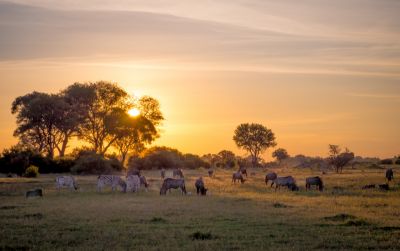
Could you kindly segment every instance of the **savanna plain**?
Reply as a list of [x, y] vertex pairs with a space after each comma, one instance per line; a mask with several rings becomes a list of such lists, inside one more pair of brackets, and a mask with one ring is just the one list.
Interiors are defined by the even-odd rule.
[[[265, 184], [264, 177], [271, 170], [261, 169], [248, 170], [249, 176], [244, 184], [231, 184], [233, 170], [215, 169], [215, 177], [208, 178], [206, 169], [184, 170], [186, 185], [189, 194], [184, 197], [178, 189], [162, 197], [158, 193], [162, 182], [159, 171], [143, 171], [150, 184], [148, 192], [142, 190], [137, 193], [124, 193], [107, 189], [100, 193], [96, 191], [97, 176], [75, 176], [80, 187], [78, 191], [62, 190], [58, 192], [55, 187], [55, 175], [42, 175], [38, 178], [0, 178], [0, 250], [273, 250], [325, 250], [329, 249], [352, 250], [400, 250], [400, 183], [396, 179], [396, 173], [400, 173], [400, 166], [395, 166], [395, 180], [391, 182], [389, 191], [374, 189], [362, 190], [362, 186], [369, 184], [385, 184], [385, 167], [349, 169], [345, 169], [341, 175], [332, 172], [322, 175], [320, 171], [309, 169], [273, 169], [280, 176], [293, 175], [300, 187], [300, 191], [294, 192], [283, 189], [276, 191]], [[305, 178], [317, 175], [322, 176], [325, 186], [325, 191], [305, 191]], [[193, 182], [201, 175], [209, 192], [206, 196], [197, 196]], [[25, 198], [24, 192], [34, 188], [41, 188], [45, 191], [42, 198]], [[167, 170], [167, 176], [173, 175]]]

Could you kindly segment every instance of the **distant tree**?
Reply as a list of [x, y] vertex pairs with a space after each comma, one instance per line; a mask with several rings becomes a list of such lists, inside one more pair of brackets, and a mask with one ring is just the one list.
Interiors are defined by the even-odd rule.
[[210, 164], [210, 167], [217, 167], [221, 162], [222, 164], [222, 160], [220, 156], [216, 154], [212, 154], [208, 153], [210, 154], [206, 154], [201, 157], [203, 161], [205, 161]]
[[232, 151], [226, 150], [222, 150], [217, 154], [219, 157], [222, 165], [226, 168], [233, 168], [235, 165], [236, 160], [236, 156]]
[[353, 160], [355, 156], [353, 152], [346, 148], [344, 152], [341, 152], [340, 146], [336, 145], [329, 145], [329, 152], [330, 156], [328, 158], [329, 163], [334, 166], [337, 173], [342, 172], [344, 166], [346, 166], [349, 162]]
[[280, 148], [276, 149], [272, 154], [272, 157], [278, 159], [276, 160], [280, 163], [283, 160], [289, 158], [289, 155], [286, 150], [282, 148]]
[[266, 127], [260, 124], [253, 124], [246, 123], [238, 126], [235, 131], [233, 139], [238, 147], [246, 150], [251, 155], [252, 159], [252, 166], [255, 167], [258, 165], [258, 161], [259, 155], [270, 147], [274, 147], [276, 145], [274, 133]]

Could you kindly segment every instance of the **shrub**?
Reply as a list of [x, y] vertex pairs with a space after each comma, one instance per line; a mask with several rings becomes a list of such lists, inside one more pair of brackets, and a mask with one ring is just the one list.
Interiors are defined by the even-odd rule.
[[384, 159], [380, 161], [380, 164], [387, 165], [393, 165], [393, 160], [391, 159]]
[[[71, 168], [71, 172], [78, 174], [109, 174], [113, 172], [114, 171], [119, 171], [115, 169], [116, 166], [114, 160], [110, 160], [105, 158], [101, 155], [93, 153], [89, 153], [79, 157], [76, 161], [75, 165]], [[121, 165], [118, 165], [118, 169], [119, 167]]]
[[400, 158], [396, 160], [395, 163], [396, 165], [400, 165]]
[[39, 168], [33, 165], [29, 166], [25, 171], [24, 176], [25, 177], [35, 178], [39, 176]]

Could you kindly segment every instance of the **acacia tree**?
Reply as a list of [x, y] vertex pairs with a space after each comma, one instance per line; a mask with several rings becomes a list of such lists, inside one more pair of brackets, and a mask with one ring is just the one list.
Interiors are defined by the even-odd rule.
[[41, 153], [45, 154], [50, 158], [54, 157], [56, 148], [59, 152], [59, 156], [63, 156], [65, 152], [66, 146], [71, 135], [70, 131], [77, 126], [74, 113], [69, 107], [61, 95], [57, 95], [35, 92], [14, 99], [12, 106], [12, 113], [17, 115], [17, 128], [14, 132], [15, 136], [19, 137], [21, 143], [32, 148]]
[[159, 127], [164, 118], [160, 109], [159, 101], [149, 96], [144, 96], [131, 106], [136, 108], [140, 111], [140, 115], [135, 117], [129, 116], [126, 112], [122, 111], [118, 116], [119, 118], [115, 120], [120, 122], [120, 128], [117, 129], [116, 134], [117, 138], [113, 146], [117, 148], [121, 155], [121, 164], [124, 165], [128, 152], [139, 153], [145, 149], [146, 145], [152, 143], [155, 139], [159, 137]]
[[86, 94], [89, 98], [85, 104], [86, 112], [84, 121], [80, 125], [78, 137], [88, 142], [96, 153], [104, 155], [111, 146], [120, 136], [116, 133], [119, 120], [115, 120], [115, 117], [119, 114], [121, 110], [126, 112], [130, 106], [128, 101], [129, 95], [117, 85], [109, 82], [100, 81], [100, 82], [84, 84], [77, 84], [80, 88], [85, 90]]
[[288, 158], [289, 156], [289, 155], [286, 150], [287, 149], [280, 148], [276, 149], [272, 154], [272, 157], [278, 159], [276, 160], [280, 163], [283, 160]]
[[121, 165], [125, 165], [126, 158], [129, 152], [140, 153], [145, 149], [145, 145], [150, 143], [155, 140], [158, 135], [157, 130], [153, 123], [147, 119], [143, 116], [133, 117], [125, 113], [120, 118], [121, 122], [121, 126], [116, 133], [118, 134], [118, 138], [115, 141], [114, 145], [118, 150], [121, 156]]
[[347, 148], [342, 153], [340, 146], [336, 145], [329, 145], [329, 152], [330, 156], [328, 158], [329, 163], [334, 166], [337, 173], [342, 172], [344, 166], [346, 166], [350, 161], [354, 159], [354, 153], [352, 152]]
[[235, 131], [233, 139], [238, 147], [243, 149], [247, 151], [251, 155], [252, 161], [252, 166], [256, 167], [258, 164], [259, 155], [270, 147], [276, 146], [275, 137], [274, 133], [266, 127], [260, 124], [253, 123], [249, 124], [250, 123], [246, 123], [238, 126]]

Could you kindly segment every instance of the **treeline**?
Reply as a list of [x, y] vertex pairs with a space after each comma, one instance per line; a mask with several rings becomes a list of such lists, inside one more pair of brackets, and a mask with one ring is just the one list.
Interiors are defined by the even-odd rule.
[[[159, 135], [158, 127], [164, 118], [157, 100], [147, 96], [136, 99], [116, 84], [101, 81], [94, 83], [76, 83], [70, 86], [56, 94], [33, 92], [16, 98], [12, 104], [12, 113], [16, 115], [17, 128], [13, 135], [19, 138], [19, 143], [22, 147], [32, 149], [52, 160], [56, 156], [64, 157], [72, 138], [76, 138], [88, 145], [89, 148], [97, 154], [104, 155], [112, 148], [116, 149], [121, 157], [121, 163], [123, 164], [129, 152], [140, 152], [148, 144], [154, 141]], [[137, 116], [131, 116], [128, 112], [135, 108], [139, 111]]]

